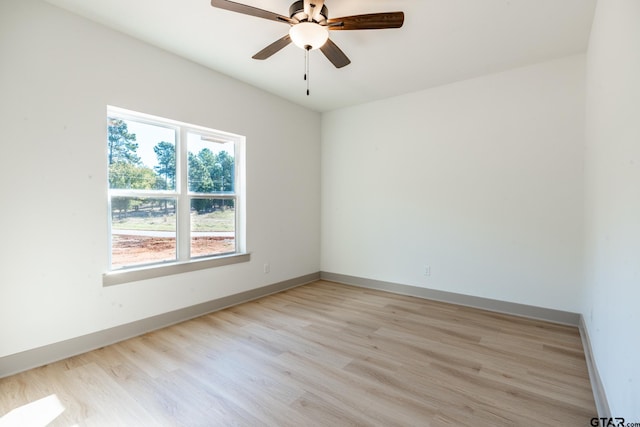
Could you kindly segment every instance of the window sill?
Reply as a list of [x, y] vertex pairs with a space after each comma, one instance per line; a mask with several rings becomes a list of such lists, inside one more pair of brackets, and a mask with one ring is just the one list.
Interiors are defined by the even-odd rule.
[[185, 262], [174, 262], [165, 264], [118, 270], [103, 274], [103, 287], [121, 284], [188, 272], [217, 267], [251, 261], [249, 252], [234, 254], [219, 256], [214, 258], [198, 259]]

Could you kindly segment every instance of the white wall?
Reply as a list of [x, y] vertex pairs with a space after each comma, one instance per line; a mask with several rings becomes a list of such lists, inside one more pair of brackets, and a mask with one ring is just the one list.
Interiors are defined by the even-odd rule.
[[[320, 115], [36, 0], [3, 0], [0, 4], [0, 120], [2, 129], [0, 163], [0, 222], [2, 229], [0, 244], [0, 357], [306, 274], [319, 271], [320, 187], [319, 173]], [[247, 136], [247, 246], [252, 255], [252, 262], [147, 281], [103, 288], [101, 278], [108, 261], [106, 177], [106, 108], [108, 104]], [[293, 122], [303, 122], [310, 132], [289, 132]], [[269, 260], [272, 272], [264, 275], [262, 265]]]
[[636, 0], [598, 1], [587, 57], [586, 198], [586, 237], [585, 241], [586, 297], [583, 313], [591, 339], [595, 359], [609, 402], [613, 416], [625, 417], [627, 422], [640, 422], [640, 2]]
[[[579, 55], [323, 114], [322, 128], [322, 223], [321, 270], [325, 271], [575, 312], [580, 308], [581, 273], [584, 113], [584, 55]], [[431, 265], [431, 277], [424, 276], [424, 265]]]

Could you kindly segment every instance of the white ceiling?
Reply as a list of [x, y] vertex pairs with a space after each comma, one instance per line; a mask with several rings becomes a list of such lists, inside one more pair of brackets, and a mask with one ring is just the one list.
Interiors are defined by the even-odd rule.
[[[346, 67], [337, 70], [318, 50], [311, 53], [310, 75], [311, 95], [306, 97], [304, 74], [304, 51], [291, 44], [265, 61], [252, 60], [251, 56], [288, 32], [289, 25], [210, 7], [210, 0], [46, 0], [53, 4], [208, 67], [317, 111], [325, 111], [410, 92], [585, 51], [595, 7], [594, 0], [326, 0], [330, 18], [366, 13], [405, 11], [405, 24], [399, 29], [330, 32], [330, 37], [353, 62]], [[286, 16], [292, 0], [235, 0]]]

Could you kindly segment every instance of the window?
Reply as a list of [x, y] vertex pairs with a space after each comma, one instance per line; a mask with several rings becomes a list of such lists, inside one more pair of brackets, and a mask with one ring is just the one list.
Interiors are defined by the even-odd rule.
[[109, 227], [110, 247], [110, 271], [169, 264], [177, 264], [225, 257], [243, 252], [242, 231], [242, 197], [243, 137], [205, 128], [115, 108], [109, 106], [107, 113], [108, 192], [110, 217]]

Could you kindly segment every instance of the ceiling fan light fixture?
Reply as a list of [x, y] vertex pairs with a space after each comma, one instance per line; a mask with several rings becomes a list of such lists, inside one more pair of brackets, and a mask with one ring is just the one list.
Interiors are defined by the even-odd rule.
[[301, 22], [290, 27], [289, 34], [291, 39], [295, 45], [303, 49], [308, 49], [307, 46], [311, 46], [310, 50], [314, 50], [320, 48], [327, 42], [329, 35], [326, 27], [313, 22]]

